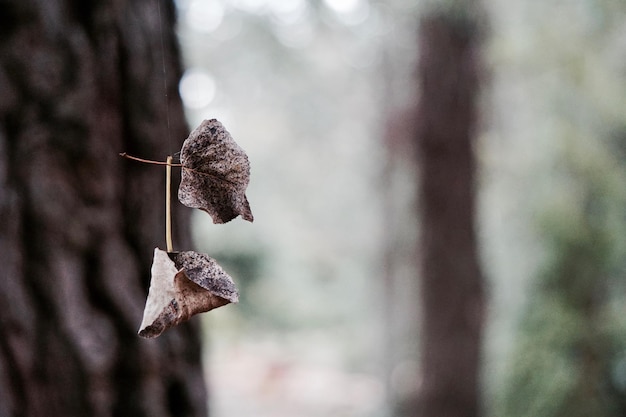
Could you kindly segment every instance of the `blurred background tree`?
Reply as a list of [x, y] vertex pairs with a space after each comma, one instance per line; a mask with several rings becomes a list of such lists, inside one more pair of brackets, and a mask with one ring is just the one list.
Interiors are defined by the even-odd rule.
[[419, 301], [421, 305], [420, 378], [418, 401], [400, 416], [480, 416], [481, 390], [479, 382], [483, 331], [486, 303], [483, 277], [480, 265], [475, 224], [476, 178], [476, 161], [474, 150], [479, 114], [479, 85], [482, 74], [482, 29], [477, 5], [472, 2], [457, 3], [451, 2], [424, 12], [419, 21], [418, 98], [415, 134], [419, 183], [417, 215], [420, 221], [418, 255], [421, 285]]
[[[480, 82], [482, 77], [482, 42], [484, 35], [484, 17], [474, 2], [443, 2], [429, 7], [420, 13], [417, 27], [418, 59], [412, 99], [404, 111], [395, 110], [389, 117], [386, 138], [389, 160], [386, 178], [390, 191], [405, 183], [416, 184], [412, 192], [417, 202], [410, 209], [397, 207], [398, 196], [387, 191], [389, 224], [388, 246], [386, 250], [386, 286], [393, 290], [387, 292], [387, 314], [391, 328], [397, 320], [399, 331], [388, 333], [390, 360], [390, 399], [395, 416], [479, 416], [481, 392], [479, 381], [485, 306], [484, 282], [479, 264], [475, 221], [476, 181], [476, 160], [474, 151], [479, 115]], [[400, 272], [399, 263], [413, 263], [412, 276]], [[399, 213], [405, 224], [394, 228], [393, 222]], [[394, 351], [395, 345], [405, 342], [408, 347]], [[389, 174], [394, 170], [404, 172], [399, 178]], [[407, 223], [406, 215], [412, 215], [414, 219]], [[400, 299], [405, 306], [395, 307]], [[407, 229], [408, 224], [414, 224], [414, 229]]]
[[[0, 260], [2, 267], [0, 289], [0, 416], [206, 416], [206, 389], [203, 379], [198, 325], [187, 324], [149, 342], [136, 336], [148, 287], [152, 248], [164, 244], [164, 173], [153, 168], [129, 163], [118, 156], [122, 150], [158, 161], [179, 148], [187, 132], [182, 106], [176, 91], [181, 72], [174, 29], [174, 4], [152, 0], [87, 2], [59, 1], [39, 2], [6, 0], [0, 2]], [[188, 213], [181, 210], [175, 213], [176, 245], [189, 246]]]

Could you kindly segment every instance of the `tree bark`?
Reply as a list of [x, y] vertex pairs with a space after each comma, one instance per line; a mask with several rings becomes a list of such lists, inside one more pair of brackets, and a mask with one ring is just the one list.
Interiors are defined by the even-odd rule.
[[[179, 148], [187, 132], [177, 86], [181, 71], [174, 31], [174, 8], [170, 2], [155, 0], [124, 0], [93, 2], [69, 0], [44, 1], [0, 0], [0, 215], [0, 393], [0, 416], [206, 416], [206, 392], [202, 374], [198, 325], [186, 324], [150, 342], [136, 337], [150, 278], [151, 255], [155, 246], [163, 246], [164, 212], [164, 171], [124, 160], [117, 155], [123, 151], [160, 161]], [[174, 213], [175, 244], [189, 248], [188, 212], [182, 209]]]
[[479, 372], [484, 302], [483, 281], [479, 265], [474, 221], [475, 213], [475, 161], [472, 147], [477, 115], [478, 74], [479, 70], [479, 39], [476, 26], [469, 18], [442, 13], [437, 13], [422, 18], [420, 25], [420, 59], [418, 68], [420, 96], [417, 121], [417, 139], [420, 184], [419, 201], [421, 208], [421, 235], [420, 239], [422, 319], [421, 352], [422, 379], [418, 400], [417, 415], [427, 417], [470, 417], [479, 415]]

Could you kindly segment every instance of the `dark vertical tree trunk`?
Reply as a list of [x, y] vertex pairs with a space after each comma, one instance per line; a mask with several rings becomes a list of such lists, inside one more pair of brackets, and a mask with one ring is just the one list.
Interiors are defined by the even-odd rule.
[[444, 14], [436, 14], [423, 17], [420, 24], [419, 103], [416, 137], [418, 148], [420, 172], [421, 238], [420, 247], [422, 263], [422, 334], [421, 357], [422, 378], [417, 415], [427, 417], [470, 417], [479, 415], [479, 370], [484, 303], [483, 281], [479, 265], [474, 221], [475, 213], [475, 161], [473, 151], [473, 141], [477, 112], [479, 58], [477, 28], [467, 17]]
[[[136, 336], [147, 291], [153, 247], [164, 246], [164, 173], [160, 169], [125, 161], [117, 155], [122, 151], [161, 160], [179, 147], [187, 132], [177, 89], [180, 67], [174, 32], [174, 5], [162, 0], [54, 1], [0, 0], [0, 269], [0, 416], [201, 416], [206, 414], [206, 397], [200, 361], [200, 344], [197, 326], [190, 323], [168, 332], [156, 340], [143, 340]], [[187, 211], [175, 212], [175, 244], [188, 249]]]

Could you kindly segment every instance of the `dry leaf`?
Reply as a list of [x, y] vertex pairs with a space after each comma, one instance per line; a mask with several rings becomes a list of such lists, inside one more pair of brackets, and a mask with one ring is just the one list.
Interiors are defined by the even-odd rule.
[[249, 182], [250, 168], [246, 153], [238, 146], [229, 133], [217, 119], [204, 120], [199, 127], [195, 129], [183, 143], [180, 159], [183, 166], [181, 183], [179, 188], [178, 197], [181, 203], [189, 207], [202, 209], [210, 214], [214, 223], [225, 223], [240, 215], [246, 220], [253, 222], [253, 216], [245, 192]]
[[191, 251], [175, 252], [171, 253], [155, 248], [153, 263], [151, 271], [152, 277], [148, 296], [141, 325], [138, 334], [146, 338], [153, 338], [158, 336], [165, 330], [185, 320], [196, 314], [208, 311], [221, 306], [238, 301], [238, 293], [230, 276], [223, 271], [216, 261], [206, 255]]

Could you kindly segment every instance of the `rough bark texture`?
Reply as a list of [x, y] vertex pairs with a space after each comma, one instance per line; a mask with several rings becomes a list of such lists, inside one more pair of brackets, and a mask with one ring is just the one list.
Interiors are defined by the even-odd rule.
[[[200, 361], [200, 346], [197, 325], [186, 324], [151, 342], [136, 336], [147, 292], [153, 248], [163, 244], [164, 204], [164, 174], [161, 170], [122, 159], [117, 154], [121, 151], [160, 160], [180, 146], [187, 133], [177, 89], [180, 67], [174, 33], [174, 5], [161, 0], [51, 1], [0, 0], [0, 297], [0, 416], [197, 416], [206, 415], [206, 396]], [[174, 217], [175, 241], [182, 248], [188, 249], [187, 210], [178, 210]], [[165, 58], [169, 106], [164, 95], [163, 53]], [[168, 106], [172, 140], [168, 140], [166, 119]]]
[[476, 110], [478, 86], [478, 43], [477, 28], [466, 18], [443, 15], [432, 15], [422, 19], [420, 26], [420, 52], [419, 75], [420, 100], [417, 123], [417, 139], [420, 169], [421, 238], [422, 280], [422, 334], [421, 357], [422, 379], [416, 415], [427, 417], [470, 417], [479, 415], [479, 371], [484, 302], [483, 282], [478, 260], [474, 222], [475, 182], [475, 162], [472, 145], [476, 120]]

